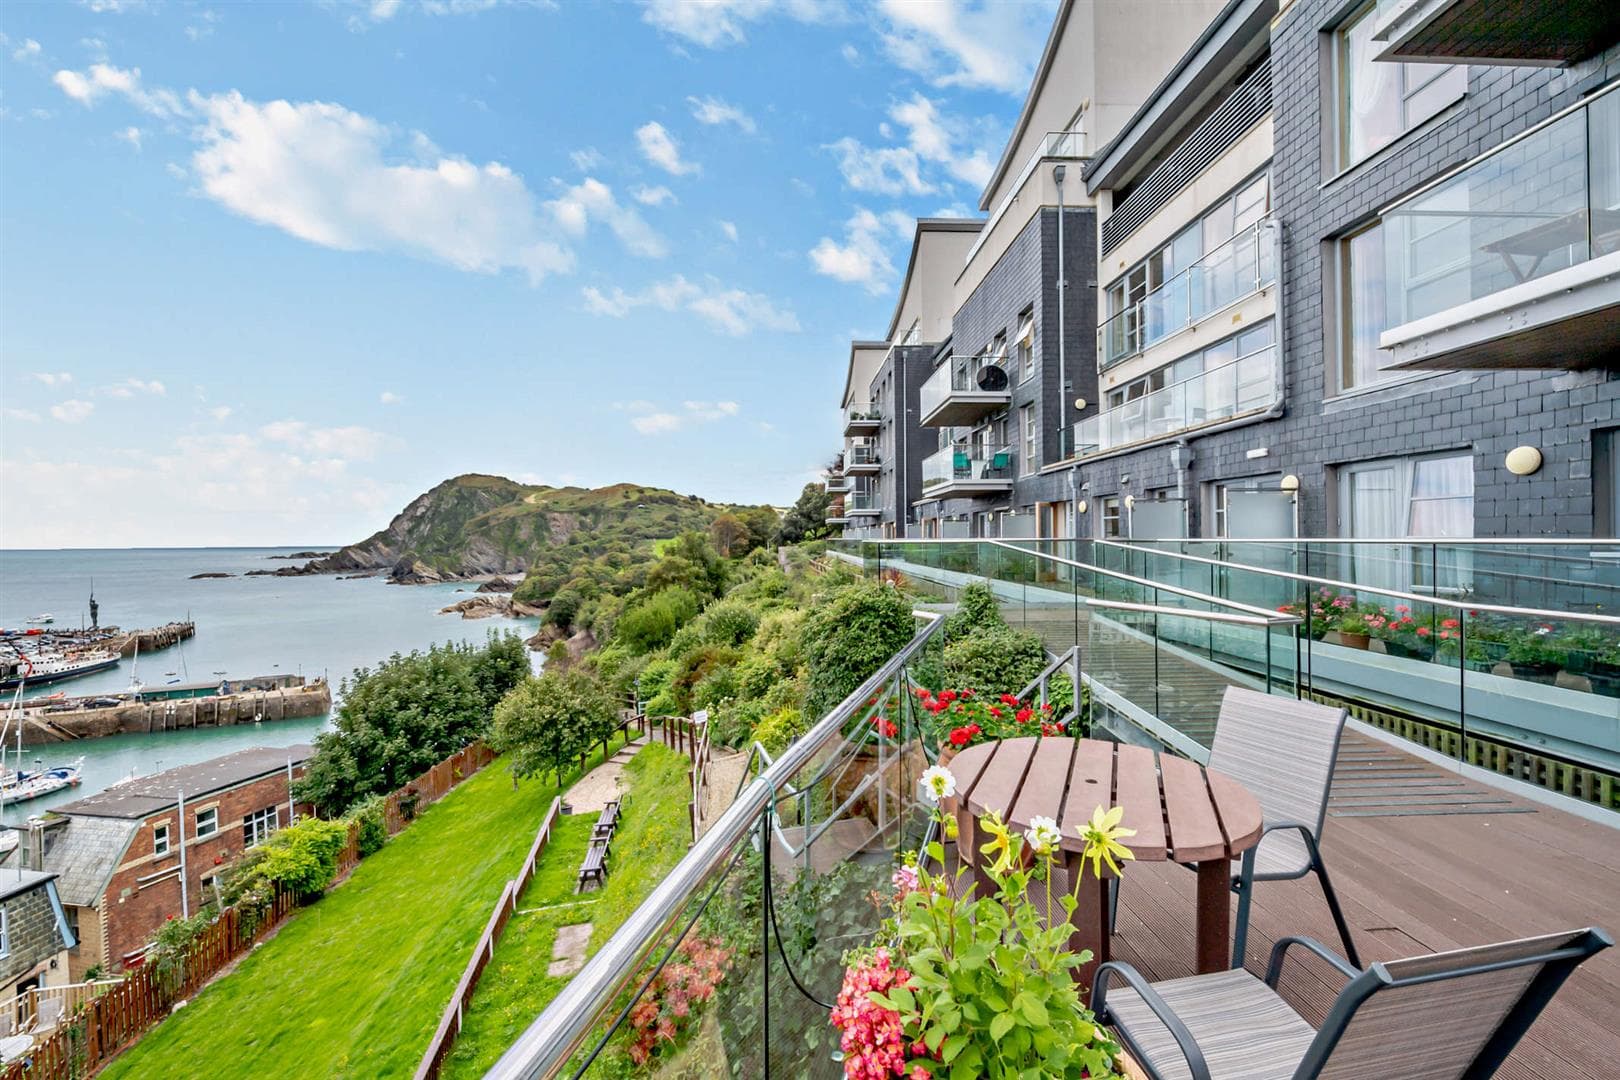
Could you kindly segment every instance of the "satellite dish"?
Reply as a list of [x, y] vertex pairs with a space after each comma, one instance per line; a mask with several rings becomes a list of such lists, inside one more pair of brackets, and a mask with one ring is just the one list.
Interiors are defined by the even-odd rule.
[[993, 392], [1008, 390], [1009, 382], [1008, 374], [1004, 367], [994, 364], [983, 366], [976, 374], [975, 381], [980, 391]]

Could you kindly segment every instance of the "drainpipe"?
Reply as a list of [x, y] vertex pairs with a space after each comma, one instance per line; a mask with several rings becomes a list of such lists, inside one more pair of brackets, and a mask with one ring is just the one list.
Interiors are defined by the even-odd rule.
[[1184, 537], [1190, 536], [1190, 502], [1188, 494], [1188, 478], [1194, 458], [1187, 440], [1183, 439], [1177, 441], [1171, 450], [1171, 462], [1176, 471], [1176, 497], [1182, 502], [1184, 515], [1183, 532]]
[[1058, 313], [1058, 346], [1060, 373], [1060, 429], [1066, 426], [1069, 396], [1071, 391], [1066, 364], [1066, 297], [1067, 287], [1064, 248], [1065, 216], [1063, 185], [1066, 169], [1064, 165], [1060, 163], [1053, 167], [1053, 177], [1057, 189], [1058, 205]]
[[182, 911], [182, 919], [189, 918], [189, 901], [187, 883], [187, 861], [186, 856], [184, 819], [185, 809], [184, 794], [182, 789], [178, 794], [177, 807], [177, 825], [179, 858], [180, 862], [179, 869]]

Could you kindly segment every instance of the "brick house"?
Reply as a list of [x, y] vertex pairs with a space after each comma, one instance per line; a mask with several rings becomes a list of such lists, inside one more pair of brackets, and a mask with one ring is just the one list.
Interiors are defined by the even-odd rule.
[[55, 875], [68, 930], [77, 943], [68, 956], [75, 982], [94, 966], [111, 973], [136, 963], [152, 934], [167, 919], [195, 913], [214, 898], [215, 877], [233, 860], [291, 820], [288, 779], [301, 777], [313, 748], [306, 744], [280, 748], [251, 748], [206, 761], [127, 781], [32, 820], [22, 848], [22, 865]]
[[23, 869], [0, 870], [0, 1008], [10, 1014], [15, 997], [33, 988], [64, 985], [70, 981], [69, 952], [76, 944], [57, 890], [55, 874]]

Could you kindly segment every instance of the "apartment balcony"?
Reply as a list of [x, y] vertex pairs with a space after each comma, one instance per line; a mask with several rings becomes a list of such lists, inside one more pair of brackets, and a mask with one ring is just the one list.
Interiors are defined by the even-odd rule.
[[1570, 64], [1593, 55], [1620, 40], [1620, 7], [1611, 0], [1519, 0], [1509, 5], [1496, 0], [1383, 0], [1373, 39], [1387, 43], [1377, 60], [1487, 64]]
[[1074, 424], [1060, 432], [1060, 449], [1065, 458], [1083, 458], [1142, 444], [1193, 434], [1210, 427], [1253, 416], [1261, 416], [1281, 402], [1281, 369], [1276, 345], [1271, 345], [1182, 381], [1175, 383]]
[[867, 475], [875, 475], [879, 472], [881, 463], [877, 448], [870, 445], [855, 445], [846, 452], [844, 471], [846, 476]]
[[1223, 312], [1250, 297], [1276, 287], [1280, 228], [1275, 219], [1267, 218], [1243, 230], [1106, 321], [1098, 331], [1098, 370], [1104, 370], [1142, 354], [1152, 347]]
[[1385, 367], [1427, 370], [1527, 369], [1579, 369], [1610, 364], [1620, 344], [1620, 94], [1620, 84], [1520, 135], [1387, 209], [1383, 216], [1390, 320], [1400, 322], [1382, 333], [1379, 344], [1389, 355]]
[[845, 410], [845, 420], [844, 433], [845, 437], [869, 436], [878, 433], [882, 424], [882, 413], [869, 403], [856, 403]]
[[919, 388], [920, 424], [925, 427], [969, 426], [989, 414], [1008, 407], [1011, 399], [1011, 381], [1004, 356], [952, 356], [946, 360]]
[[875, 492], [852, 492], [844, 498], [845, 513], [852, 518], [881, 515], [883, 509], [880, 499]]
[[852, 481], [849, 477], [839, 474], [828, 476], [825, 486], [828, 493], [837, 494], [850, 491], [852, 487]]
[[850, 519], [847, 510], [848, 496], [835, 496], [830, 500], [826, 513], [825, 522], [830, 525], [844, 525], [849, 523]]
[[925, 499], [934, 499], [965, 495], [1004, 493], [1011, 490], [1017, 469], [1016, 453], [1010, 446], [991, 451], [982, 451], [965, 448], [946, 448], [926, 457], [922, 463], [922, 487]]

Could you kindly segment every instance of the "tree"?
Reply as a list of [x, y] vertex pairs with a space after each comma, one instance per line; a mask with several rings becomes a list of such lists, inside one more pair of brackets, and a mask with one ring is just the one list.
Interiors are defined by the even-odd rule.
[[755, 546], [763, 546], [769, 543], [775, 535], [781, 523], [781, 515], [769, 506], [752, 506], [738, 509], [735, 513], [747, 527], [754, 540]]
[[614, 699], [598, 676], [587, 667], [575, 666], [563, 672], [547, 671], [538, 678], [530, 678], [511, 691], [496, 708], [491, 744], [500, 753], [511, 755], [510, 767], [515, 776], [526, 777], [554, 769], [560, 777], [571, 762], [593, 745], [607, 738], [619, 721]]
[[710, 536], [716, 550], [724, 558], [742, 557], [758, 543], [748, 526], [736, 514], [724, 513], [716, 517], [710, 526]]
[[912, 639], [915, 633], [915, 621], [909, 604], [896, 589], [880, 585], [861, 583], [845, 587], [812, 613], [805, 627], [802, 644], [810, 676], [804, 711], [812, 721], [835, 707]]
[[827, 534], [826, 516], [831, 498], [824, 485], [816, 483], [806, 484], [795, 504], [782, 519], [776, 535], [776, 543], [792, 544], [820, 538]]

